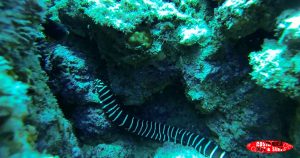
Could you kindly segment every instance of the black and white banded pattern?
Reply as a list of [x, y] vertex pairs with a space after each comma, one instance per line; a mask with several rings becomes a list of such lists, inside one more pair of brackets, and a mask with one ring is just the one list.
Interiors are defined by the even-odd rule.
[[142, 120], [130, 115], [124, 111], [122, 109], [113, 95], [111, 91], [103, 82], [99, 80], [96, 88], [98, 92], [99, 98], [101, 102], [103, 111], [105, 112], [109, 119], [113, 121], [116, 125], [121, 126], [130, 132], [138, 135], [160, 141], [164, 142], [165, 141], [173, 142], [179, 144], [193, 147], [202, 154], [210, 158], [229, 158], [225, 151], [223, 150], [217, 145], [214, 142], [199, 135], [182, 129], [167, 125], [152, 121]]

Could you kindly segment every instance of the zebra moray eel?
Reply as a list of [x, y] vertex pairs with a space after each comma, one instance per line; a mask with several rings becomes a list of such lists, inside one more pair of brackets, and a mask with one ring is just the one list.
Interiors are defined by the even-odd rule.
[[167, 125], [152, 121], [148, 121], [139, 119], [124, 112], [108, 86], [107, 86], [100, 80], [98, 80], [98, 85], [94, 88], [98, 91], [100, 102], [102, 105], [102, 109], [110, 120], [112, 120], [116, 125], [121, 126], [130, 132], [138, 135], [160, 141], [167, 141], [176, 143], [180, 143], [182, 145], [191, 146], [193, 147], [202, 154], [210, 158], [229, 158], [225, 151], [224, 151], [217, 145], [212, 141], [197, 134], [190, 132], [186, 130]]
[[[152, 121], [142, 120], [130, 115], [124, 111], [109, 87], [102, 81], [90, 73], [89, 66], [85, 64], [84, 57], [79, 57], [79, 52], [75, 52], [64, 46], [57, 44], [47, 47], [47, 51], [44, 55], [44, 68], [52, 80], [51, 83], [55, 83], [59, 85], [58, 87], [53, 86], [54, 91], [58, 91], [62, 96], [66, 97], [75, 96], [85, 101], [82, 102], [93, 102], [100, 105], [100, 106], [109, 119], [117, 125], [121, 126], [130, 132], [141, 136], [164, 142], [167, 141], [193, 147], [202, 154], [210, 158], [229, 158], [228, 154], [212, 141], [197, 134], [178, 128]], [[91, 92], [98, 98], [95, 101], [93, 97], [84, 97]], [[71, 97], [71, 98], [65, 100], [77, 100]], [[81, 83], [81, 87], [77, 85]], [[63, 87], [63, 89], [59, 88]]]

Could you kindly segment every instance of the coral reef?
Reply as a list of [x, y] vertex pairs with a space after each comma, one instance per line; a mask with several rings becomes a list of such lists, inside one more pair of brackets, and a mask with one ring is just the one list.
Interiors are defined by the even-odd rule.
[[93, 73], [92, 69], [89, 64], [84, 58], [84, 54], [76, 53], [68, 48], [64, 46], [58, 44], [48, 48], [44, 53], [43, 56], [45, 56], [45, 63], [44, 68], [49, 75], [49, 78], [51, 82], [49, 85], [51, 86], [53, 91], [59, 98], [63, 98], [61, 102], [62, 105], [61, 108], [66, 111], [75, 111], [69, 117], [73, 118], [75, 127], [81, 133], [82, 137], [86, 137], [90, 138], [91, 136], [98, 137], [108, 137], [107, 133], [111, 133], [113, 128], [111, 124], [104, 116], [101, 106], [96, 104], [100, 104], [99, 94], [97, 92], [95, 88], [100, 82]]
[[226, 0], [221, 6], [216, 9], [215, 16], [215, 20], [220, 24], [215, 27], [221, 30], [225, 34], [227, 38], [237, 38], [239, 39], [251, 33], [255, 32], [258, 28], [262, 28], [266, 30], [269, 30], [274, 22], [273, 20], [287, 4], [285, 1], [276, 1], [268, 0], [264, 1], [260, 0]]
[[[283, 132], [286, 127], [280, 126], [280, 124], [288, 123], [288, 120], [273, 120], [271, 116], [279, 110], [284, 111], [290, 110], [278, 108], [285, 102], [292, 102], [284, 97], [276, 101], [271, 98], [278, 98], [279, 94], [262, 89], [254, 84], [249, 75], [251, 68], [248, 64], [247, 54], [254, 49], [246, 45], [246, 49], [239, 46], [240, 42], [252, 39], [265, 37], [253, 37], [259, 29], [266, 31], [272, 31], [276, 22], [274, 19], [285, 9], [290, 5], [282, 1], [227, 1], [216, 4], [214, 12], [211, 2], [177, 1], [172, 2], [150, 1], [140, 7], [136, 6], [147, 2], [141, 0], [134, 4], [129, 1], [100, 1], [74, 2], [60, 1], [52, 6], [48, 13], [55, 20], [60, 21], [69, 27], [71, 32], [83, 38], [87, 38], [95, 42], [98, 48], [98, 52], [87, 52], [86, 54], [99, 53], [106, 64], [99, 67], [105, 67], [109, 81], [114, 92], [125, 105], [143, 105], [157, 93], [162, 91], [166, 86], [181, 78], [186, 96], [190, 101], [206, 118], [205, 122], [210, 132], [216, 135], [215, 139], [226, 149], [233, 152], [232, 157], [238, 157], [250, 154], [238, 144], [244, 144], [258, 137], [262, 137], [262, 133], [277, 127]], [[257, 129], [264, 125], [259, 120], [275, 122], [265, 130], [260, 130], [261, 134], [257, 134]], [[276, 135], [276, 137], [287, 139], [287, 135]], [[253, 47], [257, 47], [261, 44], [258, 40]], [[67, 8], [62, 5], [69, 5], [75, 8]], [[73, 25], [82, 22], [85, 26]], [[127, 11], [126, 16], [118, 16]], [[272, 105], [272, 110], [268, 110], [268, 105]], [[154, 6], [164, 6], [160, 9]], [[79, 47], [72, 43], [68, 45]], [[117, 20], [103, 20], [107, 18]], [[264, 135], [271, 138], [273, 135]], [[231, 43], [228, 39], [234, 39]], [[263, 102], [261, 98], [267, 98]], [[264, 111], [265, 115], [259, 115]], [[135, 19], [130, 21], [129, 17]]]
[[[276, 139], [285, 141], [294, 145], [294, 150], [270, 156], [278, 158], [299, 157], [300, 145], [299, 125], [300, 67], [300, 44], [299, 1], [269, 0], [178, 0], [171, 1], [159, 0], [46, 0], [37, 1], [33, 0], [16, 1], [9, 0], [0, 2], [0, 81], [5, 84], [0, 85], [0, 157], [128, 157], [204, 157], [196, 150], [171, 143], [161, 143], [130, 134], [128, 118], [127, 114], [131, 113], [137, 118], [168, 124], [200, 134], [213, 141], [226, 151], [231, 158], [250, 157], [270, 157], [264, 155], [252, 153], [245, 148], [246, 144], [254, 140]], [[102, 99], [113, 92], [115, 97], [126, 113], [112, 114], [113, 110], [119, 112]], [[105, 92], [101, 91], [105, 84], [113, 90]], [[160, 129], [152, 131], [159, 138]], [[183, 133], [178, 132], [182, 138], [186, 138], [187, 132]], [[213, 153], [213, 149], [207, 148]]]
[[275, 89], [291, 97], [300, 97], [300, 46], [299, 48], [300, 41], [300, 25], [299, 21], [300, 17], [300, 10], [285, 10], [277, 19], [277, 25], [276, 29], [278, 37], [278, 40], [272, 39], [265, 39], [265, 40], [262, 46], [262, 50], [257, 52], [253, 52], [249, 54], [250, 62], [254, 71], [250, 73], [252, 77], [256, 82], [256, 83], [268, 89]]
[[45, 59], [45, 63], [44, 68], [49, 75], [50, 80], [54, 84], [51, 84], [53, 90], [55, 94], [59, 93], [60, 96], [64, 98], [64, 105], [81, 104], [85, 104], [100, 103], [98, 96], [93, 90], [96, 83], [97, 82], [92, 75], [87, 71], [93, 71], [88, 69], [88, 64], [86, 64], [86, 61], [74, 55], [74, 52], [65, 47], [61, 45], [55, 45], [48, 48], [51, 49], [42, 55], [46, 56]]
[[74, 124], [77, 129], [78, 127], [78, 131], [81, 131], [81, 137], [89, 138], [92, 136], [96, 138], [97, 137], [105, 138], [110, 136], [109, 132], [110, 133], [113, 133], [114, 128], [112, 128], [112, 126], [110, 122], [106, 119], [103, 112], [101, 108], [93, 107], [88, 107], [84, 106], [86, 107], [79, 107], [75, 109], [74, 116], [71, 118], [74, 118]]
[[1, 6], [0, 28], [3, 30], [0, 35], [1, 75], [1, 80], [4, 85], [1, 88], [1, 141], [0, 145], [1, 151], [1, 157], [48, 157], [52, 155], [71, 157], [75, 157], [80, 155], [80, 149], [72, 130], [71, 124], [64, 117], [51, 91], [46, 83], [48, 79], [44, 71], [41, 69], [38, 54], [37, 44], [36, 40], [43, 37], [41, 33], [42, 28], [40, 25], [44, 18], [46, 8], [43, 2], [30, 0], [20, 1], [9, 0], [0, 2]]
[[41, 154], [34, 148], [33, 144], [36, 138], [36, 129], [32, 126], [24, 124], [24, 118], [28, 117], [28, 105], [30, 98], [26, 94], [28, 89], [28, 85], [16, 80], [11, 76], [9, 75], [9, 71], [12, 71], [12, 68], [7, 60], [0, 56], [0, 71], [0, 81], [5, 84], [0, 87], [1, 96], [0, 99], [0, 115], [1, 120], [0, 124], [1, 128], [0, 135], [1, 139], [0, 148], [0, 157], [8, 157], [12, 156], [17, 157], [24, 157], [28, 156], [35, 157], [47, 157], [48, 155]]
[[130, 149], [126, 148], [126, 145], [122, 144], [121, 144], [117, 142], [116, 144], [98, 144], [97, 146], [90, 148], [88, 148], [85, 156], [87, 157], [96, 158], [111, 158], [116, 157], [129, 158], [133, 156]]

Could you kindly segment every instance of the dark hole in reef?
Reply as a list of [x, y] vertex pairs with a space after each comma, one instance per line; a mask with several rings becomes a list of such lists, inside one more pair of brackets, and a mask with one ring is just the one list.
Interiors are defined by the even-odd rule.
[[[166, 100], [164, 99], [165, 97], [171, 99], [170, 95], [171, 96], [176, 100], [186, 100], [184, 92], [184, 87], [180, 81], [180, 79], [174, 79], [174, 82], [166, 87], [160, 92], [158, 92], [152, 96], [141, 105], [139, 106], [127, 106], [125, 107], [128, 112], [140, 118], [142, 118], [148, 120], [155, 120], [157, 121], [162, 120], [166, 120], [171, 112], [166, 110], [161, 110], [163, 106], [163, 104], [166, 104]], [[166, 106], [166, 109], [170, 107]], [[155, 99], [155, 103], [154, 105], [154, 101]]]
[[[233, 51], [234, 56], [236, 56], [240, 59], [237, 60], [240, 61], [241, 66], [244, 67], [248, 67], [250, 68], [248, 57], [249, 53], [255, 51], [259, 51], [261, 50], [261, 46], [266, 38], [269, 39], [275, 38], [274, 37], [274, 32], [269, 32], [262, 29], [259, 29], [253, 33], [246, 36], [238, 40], [232, 45], [230, 46]], [[233, 52], [228, 52], [231, 53]]]
[[47, 17], [44, 23], [42, 23], [42, 25], [44, 29], [43, 31], [47, 37], [49, 37], [55, 40], [60, 40], [67, 36], [69, 32], [68, 31], [66, 27], [62, 24], [54, 21], [48, 18]]
[[300, 2], [299, 0], [291, 0], [287, 1], [284, 1], [284, 7], [286, 8], [295, 9], [299, 8]]
[[239, 58], [237, 59], [239, 62], [240, 66], [245, 67], [249, 67], [249, 63], [248, 58], [249, 53], [255, 51], [259, 51], [261, 50], [261, 46], [266, 38], [269, 39], [274, 39], [274, 32], [270, 32], [262, 29], [258, 29], [257, 31], [242, 38], [238, 39], [228, 39], [227, 42], [224, 42], [222, 50], [220, 50], [224, 53], [219, 53], [212, 57], [212, 60], [216, 60], [219, 61], [219, 60], [231, 62], [233, 57], [234, 58]]
[[[206, 118], [204, 115], [200, 115], [195, 109], [193, 104], [188, 101], [184, 93], [185, 91], [184, 85], [180, 81], [180, 79], [176, 79], [173, 83], [169, 85], [162, 91], [155, 94], [151, 97], [143, 104], [140, 106], [136, 107], [129, 106], [125, 107], [128, 112], [139, 118], [147, 120], [155, 121], [169, 125], [173, 125], [174, 126], [188, 129], [192, 131], [198, 129], [205, 129], [204, 125], [200, 125], [196, 123]], [[180, 116], [181, 121], [175, 120]], [[191, 124], [195, 124], [195, 126], [191, 126]], [[187, 121], [190, 124], [186, 124]], [[204, 133], [209, 131], [203, 131]]]
[[218, 5], [221, 5], [221, 0], [211, 0], [207, 2], [210, 4], [208, 5], [212, 8], [216, 8], [220, 6]]
[[297, 108], [297, 102], [295, 100], [290, 99], [286, 100], [288, 101], [281, 104], [286, 106], [280, 106], [278, 111], [280, 111], [280, 114], [279, 114], [281, 117], [283, 122], [282, 127], [283, 130], [282, 131], [283, 133], [281, 134], [289, 138], [290, 134], [290, 129], [292, 128], [293, 120], [294, 120], [297, 113], [296, 106]]
[[269, 32], [262, 29], [258, 29], [258, 30], [251, 34], [244, 37], [240, 39], [235, 43], [234, 48], [240, 52], [244, 52], [241, 54], [247, 55], [248, 57], [248, 53], [253, 51], [257, 51], [261, 50], [261, 46], [266, 38], [271, 39], [269, 38], [274, 38], [274, 32]]

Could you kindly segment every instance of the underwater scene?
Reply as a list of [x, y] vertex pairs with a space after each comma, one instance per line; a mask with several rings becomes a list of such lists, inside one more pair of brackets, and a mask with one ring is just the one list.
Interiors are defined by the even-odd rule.
[[300, 0], [0, 0], [0, 158], [300, 158]]

